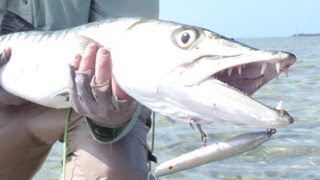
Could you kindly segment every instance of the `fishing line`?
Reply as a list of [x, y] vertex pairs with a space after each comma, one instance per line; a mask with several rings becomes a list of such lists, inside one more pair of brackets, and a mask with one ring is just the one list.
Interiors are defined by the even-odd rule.
[[66, 166], [67, 152], [67, 148], [68, 142], [67, 144], [68, 138], [68, 130], [71, 118], [72, 110], [72, 108], [69, 108], [67, 114], [65, 122], [64, 135], [63, 152], [63, 158], [62, 169], [63, 179], [66, 180]]
[[[155, 141], [155, 112], [152, 111], [151, 120], [152, 118], [152, 130], [151, 145], [151, 149], [150, 147], [151, 154], [153, 154]], [[150, 163], [152, 163], [149, 159], [149, 170], [151, 173], [152, 164]]]

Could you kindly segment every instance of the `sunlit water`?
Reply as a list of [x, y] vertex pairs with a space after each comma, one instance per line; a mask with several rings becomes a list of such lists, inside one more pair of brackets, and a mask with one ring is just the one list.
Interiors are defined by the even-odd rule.
[[[255, 98], [268, 105], [275, 106], [282, 99], [284, 108], [294, 117], [296, 123], [285, 128], [279, 129], [272, 139], [255, 149], [240, 155], [220, 161], [204, 165], [199, 167], [163, 177], [161, 179], [244, 179], [320, 179], [320, 97], [319, 93], [320, 85], [320, 36], [316, 37], [275, 38], [257, 39], [241, 39], [240, 41], [252, 46], [264, 49], [271, 49], [288, 51], [294, 53], [297, 57], [297, 61], [289, 72], [289, 77], [281, 76], [279, 81], [275, 80], [269, 83], [255, 94]], [[173, 123], [166, 120], [160, 120], [156, 122], [155, 154], [160, 163], [164, 161], [200, 147], [200, 140], [198, 132], [192, 130], [188, 124], [180, 123]], [[43, 167], [34, 179], [58, 179], [61, 171], [62, 145], [57, 143], [54, 147]], [[219, 140], [247, 132], [257, 131], [262, 129], [243, 128], [229, 125], [213, 124], [202, 127], [209, 136], [208, 143], [211, 144]]]

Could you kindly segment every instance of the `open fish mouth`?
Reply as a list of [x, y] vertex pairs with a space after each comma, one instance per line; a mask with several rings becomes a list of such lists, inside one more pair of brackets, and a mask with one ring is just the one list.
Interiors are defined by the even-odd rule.
[[296, 61], [296, 57], [292, 54], [287, 52], [273, 52], [275, 53], [282, 54], [287, 57], [277, 59], [267, 60], [263, 60], [254, 62], [239, 64], [223, 69], [220, 71], [213, 74], [210, 78], [214, 78], [224, 83], [238, 91], [242, 92], [248, 95], [251, 95], [271, 80], [275, 78], [278, 79], [280, 74], [283, 73], [288, 74], [290, 66]]
[[[282, 73], [288, 73], [290, 67], [296, 61], [296, 57], [291, 53], [279, 51], [271, 51], [253, 50], [242, 54], [229, 56], [223, 56], [209, 55], [201, 57], [190, 63], [184, 65], [183, 78], [185, 86], [195, 90], [189, 93], [199, 98], [199, 110], [202, 114], [195, 118], [199, 124], [212, 121], [206, 117], [214, 117], [216, 121], [223, 122], [230, 122], [234, 124], [256, 127], [276, 128], [286, 126], [294, 121], [287, 111], [283, 110], [281, 106], [275, 107], [268, 106], [251, 97], [252, 94], [271, 80], [278, 77]], [[209, 107], [201, 106], [201, 102], [207, 102]]]

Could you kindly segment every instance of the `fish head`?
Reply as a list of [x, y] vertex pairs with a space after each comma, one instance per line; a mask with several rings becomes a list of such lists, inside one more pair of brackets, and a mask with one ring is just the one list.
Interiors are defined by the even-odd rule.
[[162, 21], [145, 21], [137, 22], [129, 28], [119, 41], [118, 46], [111, 50], [114, 78], [124, 90], [138, 101], [155, 111], [172, 119], [181, 120], [197, 124], [220, 122], [257, 127], [272, 128], [283, 127], [294, 122], [293, 119], [285, 110], [273, 108], [261, 103], [257, 100], [252, 98], [251, 95], [271, 80], [277, 77], [283, 72], [287, 72], [290, 66], [297, 60], [292, 53], [280, 51], [269, 51], [253, 48], [209, 30], [203, 28]]

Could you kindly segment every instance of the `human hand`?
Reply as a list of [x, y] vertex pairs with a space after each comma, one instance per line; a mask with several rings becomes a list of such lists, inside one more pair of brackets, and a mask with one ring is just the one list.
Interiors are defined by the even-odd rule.
[[[6, 91], [0, 86], [0, 107], [5, 107], [11, 105], [20, 105], [24, 103], [26, 101], [21, 98], [16, 96], [15, 96], [10, 93]], [[10, 59], [11, 55], [11, 48], [6, 48], [1, 52], [0, 57], [0, 67], [4, 64]]]
[[90, 43], [85, 50], [83, 57], [80, 54], [76, 55], [70, 67], [70, 78], [69, 85], [70, 101], [72, 106], [76, 112], [109, 127], [118, 127], [125, 123], [128, 119], [129, 120], [135, 109], [136, 102], [119, 87], [112, 78], [111, 67], [111, 59], [110, 52], [105, 48], [101, 48], [95, 43]]

